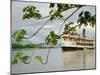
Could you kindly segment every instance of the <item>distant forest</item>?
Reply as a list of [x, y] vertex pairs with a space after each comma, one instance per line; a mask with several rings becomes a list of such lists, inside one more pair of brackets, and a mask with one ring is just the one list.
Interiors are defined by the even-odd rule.
[[[13, 43], [12, 46], [13, 49], [17, 49], [24, 48], [48, 48], [50, 46], [45, 46], [38, 44], [23, 44], [19, 43], [21, 44], [17, 43]], [[51, 48], [53, 48], [52, 46]]]

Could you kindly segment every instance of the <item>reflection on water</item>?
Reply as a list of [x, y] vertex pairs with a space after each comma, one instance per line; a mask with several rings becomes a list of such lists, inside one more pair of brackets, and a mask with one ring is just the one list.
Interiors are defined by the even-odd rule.
[[[35, 72], [39, 72], [54, 71], [69, 70], [85, 69], [91, 69], [95, 68], [95, 50], [90, 49], [92, 50], [87, 49], [83, 50], [78, 50], [72, 51], [74, 50], [68, 51], [64, 51], [63, 53], [61, 48], [52, 48], [50, 52], [48, 63], [45, 65], [42, 64], [34, 59], [35, 57], [35, 56], [40, 55], [44, 57], [44, 61], [45, 61], [48, 49], [42, 49], [38, 50], [38, 49], [34, 51], [34, 55], [33, 54], [32, 60], [29, 64], [25, 64], [20, 61], [19, 62], [17, 65], [12, 65], [12, 73], [16, 74], [17, 73], [24, 73]], [[35, 49], [25, 49], [27, 50], [23, 49], [26, 51], [22, 51], [24, 55], [31, 55], [33, 50]], [[16, 51], [12, 51], [12, 59], [14, 55]]]
[[64, 63], [65, 68], [69, 70], [69, 69], [73, 70], [78, 69], [91, 69], [95, 68], [95, 50], [89, 49], [84, 49], [86, 50], [81, 50], [71, 51], [67, 51], [62, 53], [63, 57]]

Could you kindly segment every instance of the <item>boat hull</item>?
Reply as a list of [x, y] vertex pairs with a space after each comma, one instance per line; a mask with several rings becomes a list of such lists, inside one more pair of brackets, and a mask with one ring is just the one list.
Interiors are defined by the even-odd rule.
[[62, 50], [65, 51], [69, 51], [70, 50], [71, 51], [78, 50], [91, 49], [95, 49], [95, 47], [93, 46], [62, 46]]
[[63, 51], [68, 51], [71, 50], [69, 51], [80, 50], [84, 50], [84, 48], [80, 47], [64, 47], [63, 45], [62, 50]]

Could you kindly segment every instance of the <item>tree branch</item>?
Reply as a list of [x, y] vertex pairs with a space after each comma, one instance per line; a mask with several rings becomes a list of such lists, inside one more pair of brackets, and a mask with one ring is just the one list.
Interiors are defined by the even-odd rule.
[[34, 36], [46, 25], [49, 21], [48, 19], [36, 32], [32, 35], [29, 37], [24, 37], [24, 39], [28, 39], [33, 37]]
[[[66, 33], [70, 32], [71, 30], [79, 26], [81, 26], [79, 25], [81, 24], [77, 25], [69, 29]], [[64, 34], [59, 35], [62, 36]]]
[[[42, 17], [38, 19], [35, 20], [37, 20], [44, 19], [52, 16], [53, 15], [50, 15]], [[77, 7], [73, 7], [67, 10], [64, 10], [60, 11], [61, 13], [65, 11], [71, 10], [72, 9]], [[66, 19], [62, 19], [58, 18], [58, 19], [63, 20], [64, 20]]]
[[[35, 32], [32, 36], [28, 37], [24, 37], [24, 39], [28, 39], [31, 38], [37, 34], [48, 22], [50, 20], [48, 20]], [[66, 22], [66, 20], [70, 18], [76, 11], [80, 9], [81, 8], [77, 8], [74, 12], [65, 19], [64, 20], [64, 21], [61, 27], [60, 28], [59, 35], [60, 33], [60, 32], [64, 23]], [[51, 16], [50, 14], [49, 16], [46, 16], [39, 19], [42, 19], [47, 18]], [[71, 7], [69, 10], [72, 9]], [[75, 8], [75, 7], [74, 6], [74, 8]], [[62, 10], [62, 12], [63, 12], [63, 11]]]
[[42, 17], [38, 19], [35, 20], [37, 20], [44, 19], [49, 17], [53, 15], [49, 15], [47, 16]]
[[59, 35], [63, 26], [66, 21], [67, 20], [76, 12], [81, 8], [82, 7], [78, 8], [71, 14], [66, 18], [62, 24], [58, 33], [58, 35]]
[[50, 52], [50, 51], [52, 44], [50, 44], [50, 47], [49, 47], [46, 59], [46, 61], [44, 63], [42, 60], [40, 61], [43, 65], [47, 64]]

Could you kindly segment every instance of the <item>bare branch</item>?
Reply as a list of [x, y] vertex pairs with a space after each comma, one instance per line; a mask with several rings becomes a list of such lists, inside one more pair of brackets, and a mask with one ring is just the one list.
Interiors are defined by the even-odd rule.
[[28, 39], [33, 37], [34, 36], [46, 25], [49, 21], [48, 19], [36, 32], [32, 35], [29, 37], [24, 37], [24, 39]]
[[45, 65], [46, 64], [47, 64], [50, 52], [50, 51], [52, 44], [50, 44], [50, 47], [49, 47], [47, 55], [46, 60], [45, 62], [41, 61], [40, 62]]

